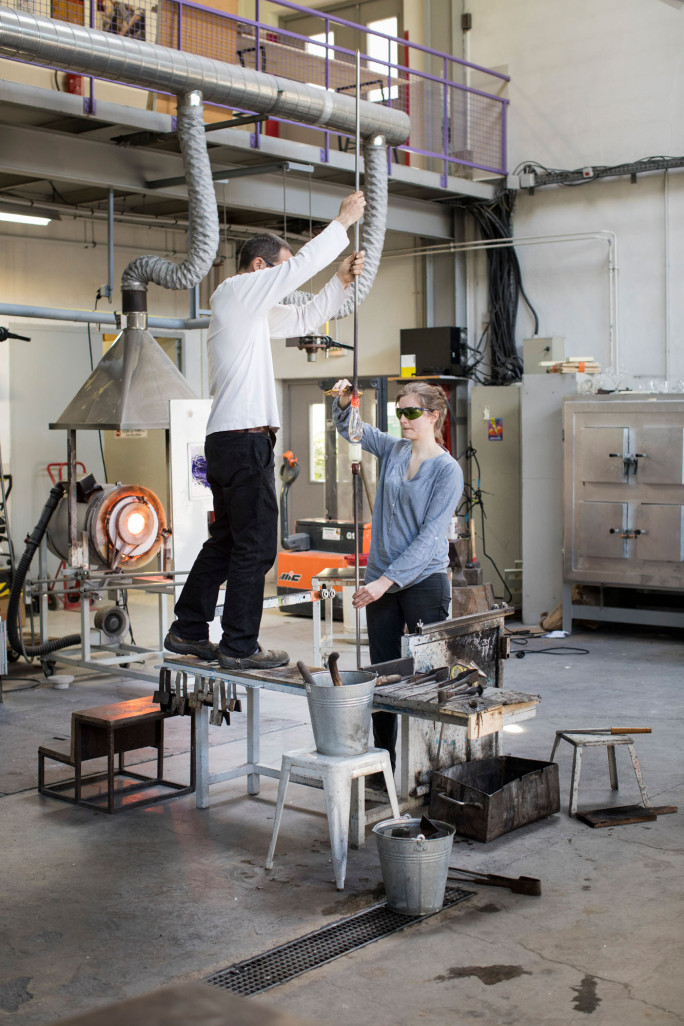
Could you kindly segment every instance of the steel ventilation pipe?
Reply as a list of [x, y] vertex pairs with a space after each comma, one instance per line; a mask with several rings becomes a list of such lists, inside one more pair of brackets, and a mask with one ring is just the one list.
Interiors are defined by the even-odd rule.
[[121, 284], [124, 297], [124, 309], [140, 309], [130, 292], [145, 291], [149, 282], [171, 289], [190, 289], [205, 277], [211, 267], [219, 245], [219, 227], [216, 200], [206, 142], [201, 94], [195, 91], [178, 97], [177, 133], [184, 164], [192, 229], [190, 252], [180, 265], [155, 255], [141, 256], [130, 262], [123, 272]]
[[[200, 91], [205, 101], [354, 135], [356, 126], [356, 103], [355, 98], [253, 70], [165, 47], [0, 6], [0, 55], [43, 65], [177, 95]], [[361, 137], [382, 134], [389, 146], [401, 145], [409, 136], [410, 120], [403, 111], [362, 100], [359, 105]]]

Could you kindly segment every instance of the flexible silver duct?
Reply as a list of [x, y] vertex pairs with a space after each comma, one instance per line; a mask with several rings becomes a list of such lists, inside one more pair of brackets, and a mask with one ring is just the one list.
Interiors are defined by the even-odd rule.
[[177, 264], [159, 256], [149, 255], [139, 257], [130, 262], [123, 272], [121, 284], [123, 290], [145, 290], [149, 281], [172, 290], [192, 288], [203, 279], [211, 267], [219, 246], [219, 226], [216, 200], [206, 142], [201, 93], [194, 92], [178, 98], [177, 132], [185, 169], [192, 233], [189, 253], [182, 263]]
[[[356, 126], [356, 101], [353, 97], [173, 49], [0, 6], [0, 55], [86, 75], [178, 95], [200, 90], [205, 101], [354, 135]], [[360, 100], [361, 137], [383, 134], [388, 145], [399, 145], [407, 139], [410, 129], [409, 117], [403, 111]]]
[[[367, 202], [360, 234], [360, 247], [365, 253], [363, 271], [358, 284], [358, 303], [365, 299], [373, 284], [378, 271], [383, 250], [387, 219], [388, 189], [387, 164], [387, 149], [384, 138], [377, 136], [363, 141], [364, 173], [364, 194]], [[313, 294], [298, 290], [285, 297], [284, 303], [292, 305], [301, 305], [313, 298]], [[335, 316], [339, 318], [349, 315], [354, 309], [354, 299], [352, 295]]]

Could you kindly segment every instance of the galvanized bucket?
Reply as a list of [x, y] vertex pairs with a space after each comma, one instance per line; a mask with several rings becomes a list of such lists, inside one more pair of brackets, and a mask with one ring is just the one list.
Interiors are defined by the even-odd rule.
[[405, 915], [424, 915], [438, 911], [443, 907], [449, 862], [453, 843], [454, 827], [442, 821], [430, 820], [439, 830], [439, 834], [433, 837], [425, 837], [420, 826], [420, 820], [407, 817], [382, 821], [372, 828], [376, 838], [387, 902], [387, 906], [393, 911]]
[[341, 670], [342, 686], [333, 686], [329, 672], [320, 672], [312, 674], [315, 685], [305, 684], [315, 741], [317, 750], [322, 754], [333, 756], [347, 756], [364, 754], [368, 749], [372, 704], [376, 678], [376, 674], [362, 670], [351, 671]]

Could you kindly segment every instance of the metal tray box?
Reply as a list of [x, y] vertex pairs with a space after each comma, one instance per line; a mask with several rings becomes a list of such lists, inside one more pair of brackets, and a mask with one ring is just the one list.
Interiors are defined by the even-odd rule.
[[509, 756], [498, 756], [452, 766], [432, 773], [429, 815], [454, 825], [457, 834], [483, 842], [489, 841], [503, 834], [556, 813], [560, 810], [558, 766], [554, 763]]

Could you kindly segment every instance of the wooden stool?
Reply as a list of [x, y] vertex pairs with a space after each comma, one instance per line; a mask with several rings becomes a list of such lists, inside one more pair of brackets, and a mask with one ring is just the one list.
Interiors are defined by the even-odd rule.
[[569, 806], [569, 815], [573, 817], [577, 816], [577, 808], [582, 752], [583, 748], [601, 746], [606, 748], [607, 752], [611, 789], [618, 790], [618, 782], [615, 749], [615, 745], [626, 745], [630, 755], [644, 806], [650, 809], [650, 802], [644, 785], [638, 760], [635, 751], [633, 737], [624, 735], [599, 734], [557, 731], [549, 762], [554, 762], [554, 756], [561, 740], [565, 740], [573, 746], [573, 759]]
[[358, 779], [377, 772], [383, 772], [393, 817], [400, 817], [389, 753], [386, 749], [370, 748], [365, 754], [352, 756], [329, 756], [305, 749], [292, 751], [283, 755], [273, 833], [266, 863], [267, 870], [272, 868], [276, 842], [282, 816], [288, 782], [293, 771], [297, 778], [305, 777], [322, 782], [324, 788], [336, 885], [338, 890], [344, 890], [350, 817], [351, 810], [354, 831], [352, 843], [361, 848], [364, 842], [364, 790]]
[[[126, 809], [150, 804], [195, 791], [195, 719], [193, 714], [191, 725], [190, 784], [186, 786], [163, 779], [164, 739], [164, 721], [169, 715], [149, 696], [111, 705], [82, 710], [72, 714], [71, 746], [69, 752], [40, 746], [38, 753], [38, 793], [89, 808], [95, 808], [110, 814]], [[153, 777], [124, 770], [124, 754], [149, 747], [157, 750], [157, 773]], [[74, 779], [47, 785], [44, 778], [44, 763], [46, 758], [73, 767]], [[107, 757], [107, 771], [83, 776], [82, 763], [92, 759]], [[107, 780], [107, 790], [85, 798], [82, 794], [83, 786]], [[153, 787], [170, 789], [170, 793], [130, 799]], [[116, 778], [127, 778], [136, 782], [127, 786], [116, 788]], [[118, 770], [114, 764], [114, 755], [118, 755]], [[73, 790], [72, 797], [64, 792]]]

